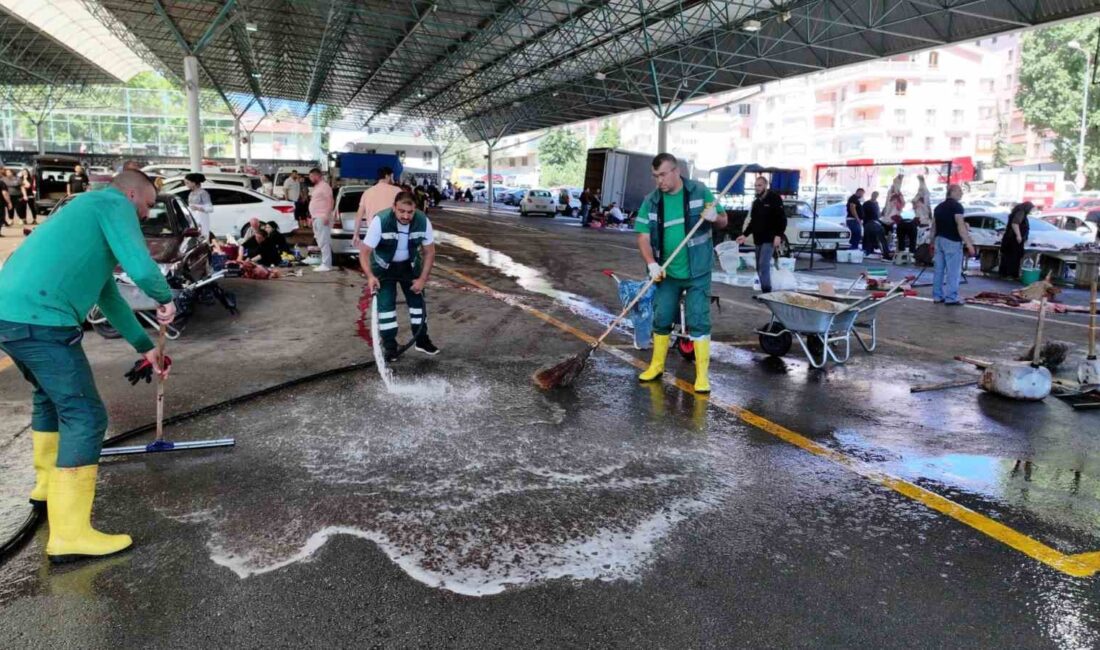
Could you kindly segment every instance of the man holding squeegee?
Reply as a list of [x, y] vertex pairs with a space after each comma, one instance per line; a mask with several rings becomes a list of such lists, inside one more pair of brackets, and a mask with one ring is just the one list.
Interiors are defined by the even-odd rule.
[[79, 194], [39, 227], [0, 269], [0, 347], [33, 386], [32, 438], [36, 483], [29, 500], [37, 507], [46, 507], [50, 532], [46, 552], [52, 563], [110, 555], [131, 546], [129, 535], [107, 535], [92, 528], [90, 521], [101, 448], [108, 421], [82, 346], [82, 324], [92, 305], [97, 305], [110, 322], [143, 357], [132, 372], [168, 374], [153, 343], [118, 290], [113, 274], [119, 264], [139, 288], [158, 303], [157, 320], [169, 324], [176, 316], [172, 293], [157, 264], [151, 259], [139, 224], [156, 202], [156, 188], [142, 172], [127, 170], [117, 175], [109, 188]]
[[[713, 256], [712, 228], [726, 228], [727, 218], [712, 192], [701, 183], [681, 177], [677, 159], [669, 153], [661, 153], [653, 159], [652, 166], [656, 189], [642, 202], [635, 224], [640, 252], [647, 265], [650, 276], [657, 279], [654, 310], [654, 348], [651, 364], [638, 378], [644, 382], [658, 380], [663, 373], [670, 344], [670, 334], [679, 310], [680, 296], [685, 295], [685, 307], [688, 332], [694, 343], [696, 368], [695, 393], [709, 393], [710, 303]], [[668, 259], [700, 219], [705, 222], [675, 257]], [[662, 274], [661, 267], [667, 262], [667, 270]]]

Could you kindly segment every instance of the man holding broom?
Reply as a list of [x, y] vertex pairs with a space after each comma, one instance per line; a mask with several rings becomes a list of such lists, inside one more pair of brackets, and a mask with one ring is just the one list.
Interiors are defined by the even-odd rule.
[[106, 411], [98, 393], [89, 364], [81, 346], [83, 320], [93, 304], [144, 358], [131, 373], [168, 374], [155, 347], [117, 288], [112, 272], [119, 264], [142, 291], [159, 303], [157, 320], [170, 324], [176, 316], [172, 293], [157, 264], [151, 259], [139, 224], [156, 201], [155, 187], [143, 173], [127, 169], [116, 176], [109, 188], [79, 194], [29, 237], [0, 269], [0, 346], [33, 387], [32, 439], [36, 484], [29, 498], [36, 507], [46, 507], [50, 532], [46, 552], [52, 563], [110, 555], [131, 546], [129, 535], [109, 535], [93, 530], [90, 521], [101, 448], [108, 422]]
[[[635, 225], [640, 253], [647, 265], [650, 277], [657, 280], [654, 309], [654, 344], [652, 360], [649, 366], [638, 378], [644, 382], [658, 380], [663, 373], [670, 344], [671, 329], [678, 313], [681, 295], [685, 295], [687, 330], [694, 343], [696, 370], [695, 393], [709, 393], [710, 303], [713, 256], [712, 230], [726, 228], [727, 218], [712, 192], [701, 183], [681, 177], [677, 159], [669, 153], [661, 153], [652, 160], [652, 167], [656, 190], [646, 197], [639, 210]], [[670, 257], [700, 219], [705, 222], [675, 257]]]

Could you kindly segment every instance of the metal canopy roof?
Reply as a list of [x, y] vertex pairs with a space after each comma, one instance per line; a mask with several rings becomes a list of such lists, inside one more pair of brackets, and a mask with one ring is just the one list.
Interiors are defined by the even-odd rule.
[[81, 52], [70, 45], [63, 32], [48, 29], [49, 25], [40, 20], [43, 8], [51, 9], [45, 2], [15, 2], [4, 0], [0, 5], [0, 86], [73, 84], [78, 85], [115, 83], [130, 70], [120, 68], [108, 69], [95, 64]]
[[647, 107], [666, 117], [690, 97], [708, 94], [1078, 16], [1100, 10], [1100, 0], [404, 0], [313, 0], [82, 0], [89, 8], [100, 7], [101, 17], [148, 48], [149, 63], [180, 71], [186, 50], [196, 53], [210, 82], [233, 104], [272, 96], [301, 103], [308, 109], [319, 103], [348, 109], [361, 128], [392, 120], [396, 116], [458, 122], [472, 139], [494, 140], [504, 135]]

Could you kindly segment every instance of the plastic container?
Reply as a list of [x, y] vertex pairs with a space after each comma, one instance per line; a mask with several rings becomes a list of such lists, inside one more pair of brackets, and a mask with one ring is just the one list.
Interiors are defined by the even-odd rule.
[[793, 272], [795, 270], [796, 262], [795, 258], [789, 257], [782, 257], [778, 259], [778, 270], [785, 271], [789, 271]]
[[850, 250], [838, 250], [836, 253], [837, 258], [836, 259], [837, 263], [850, 263]]
[[855, 264], [862, 264], [864, 260], [864, 252], [859, 249], [855, 249], [848, 251], [850, 263]]
[[723, 270], [728, 273], [735, 273], [742, 268], [741, 255], [739, 251], [739, 244], [734, 241], [727, 241], [719, 244], [715, 247], [715, 251], [718, 256], [720, 265]]
[[1040, 280], [1041, 274], [1041, 270], [1038, 268], [1025, 268], [1021, 270], [1020, 278], [1023, 285], [1029, 285]]

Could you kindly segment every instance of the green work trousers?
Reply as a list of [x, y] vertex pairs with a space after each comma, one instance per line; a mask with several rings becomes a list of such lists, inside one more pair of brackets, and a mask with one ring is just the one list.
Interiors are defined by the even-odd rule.
[[654, 333], [668, 336], [679, 317], [679, 304], [681, 296], [684, 295], [687, 330], [687, 334], [693, 339], [700, 339], [709, 336], [711, 332], [710, 311], [711, 276], [709, 273], [692, 279], [681, 279], [666, 277], [657, 285], [654, 301]]
[[378, 293], [378, 314], [379, 328], [384, 348], [391, 349], [395, 348], [398, 328], [396, 305], [396, 296], [397, 286], [400, 285], [408, 306], [411, 329], [417, 338], [427, 336], [427, 326], [424, 295], [412, 292], [412, 284], [418, 278], [410, 262], [393, 262], [388, 269], [373, 269], [379, 280], [380, 286]]
[[0, 321], [0, 349], [12, 358], [15, 365], [34, 388], [33, 399], [32, 430], [44, 432], [60, 432], [57, 467], [79, 467], [98, 463], [108, 422], [106, 410], [97, 391], [89, 364], [81, 346], [83, 333], [80, 327], [39, 326]]

